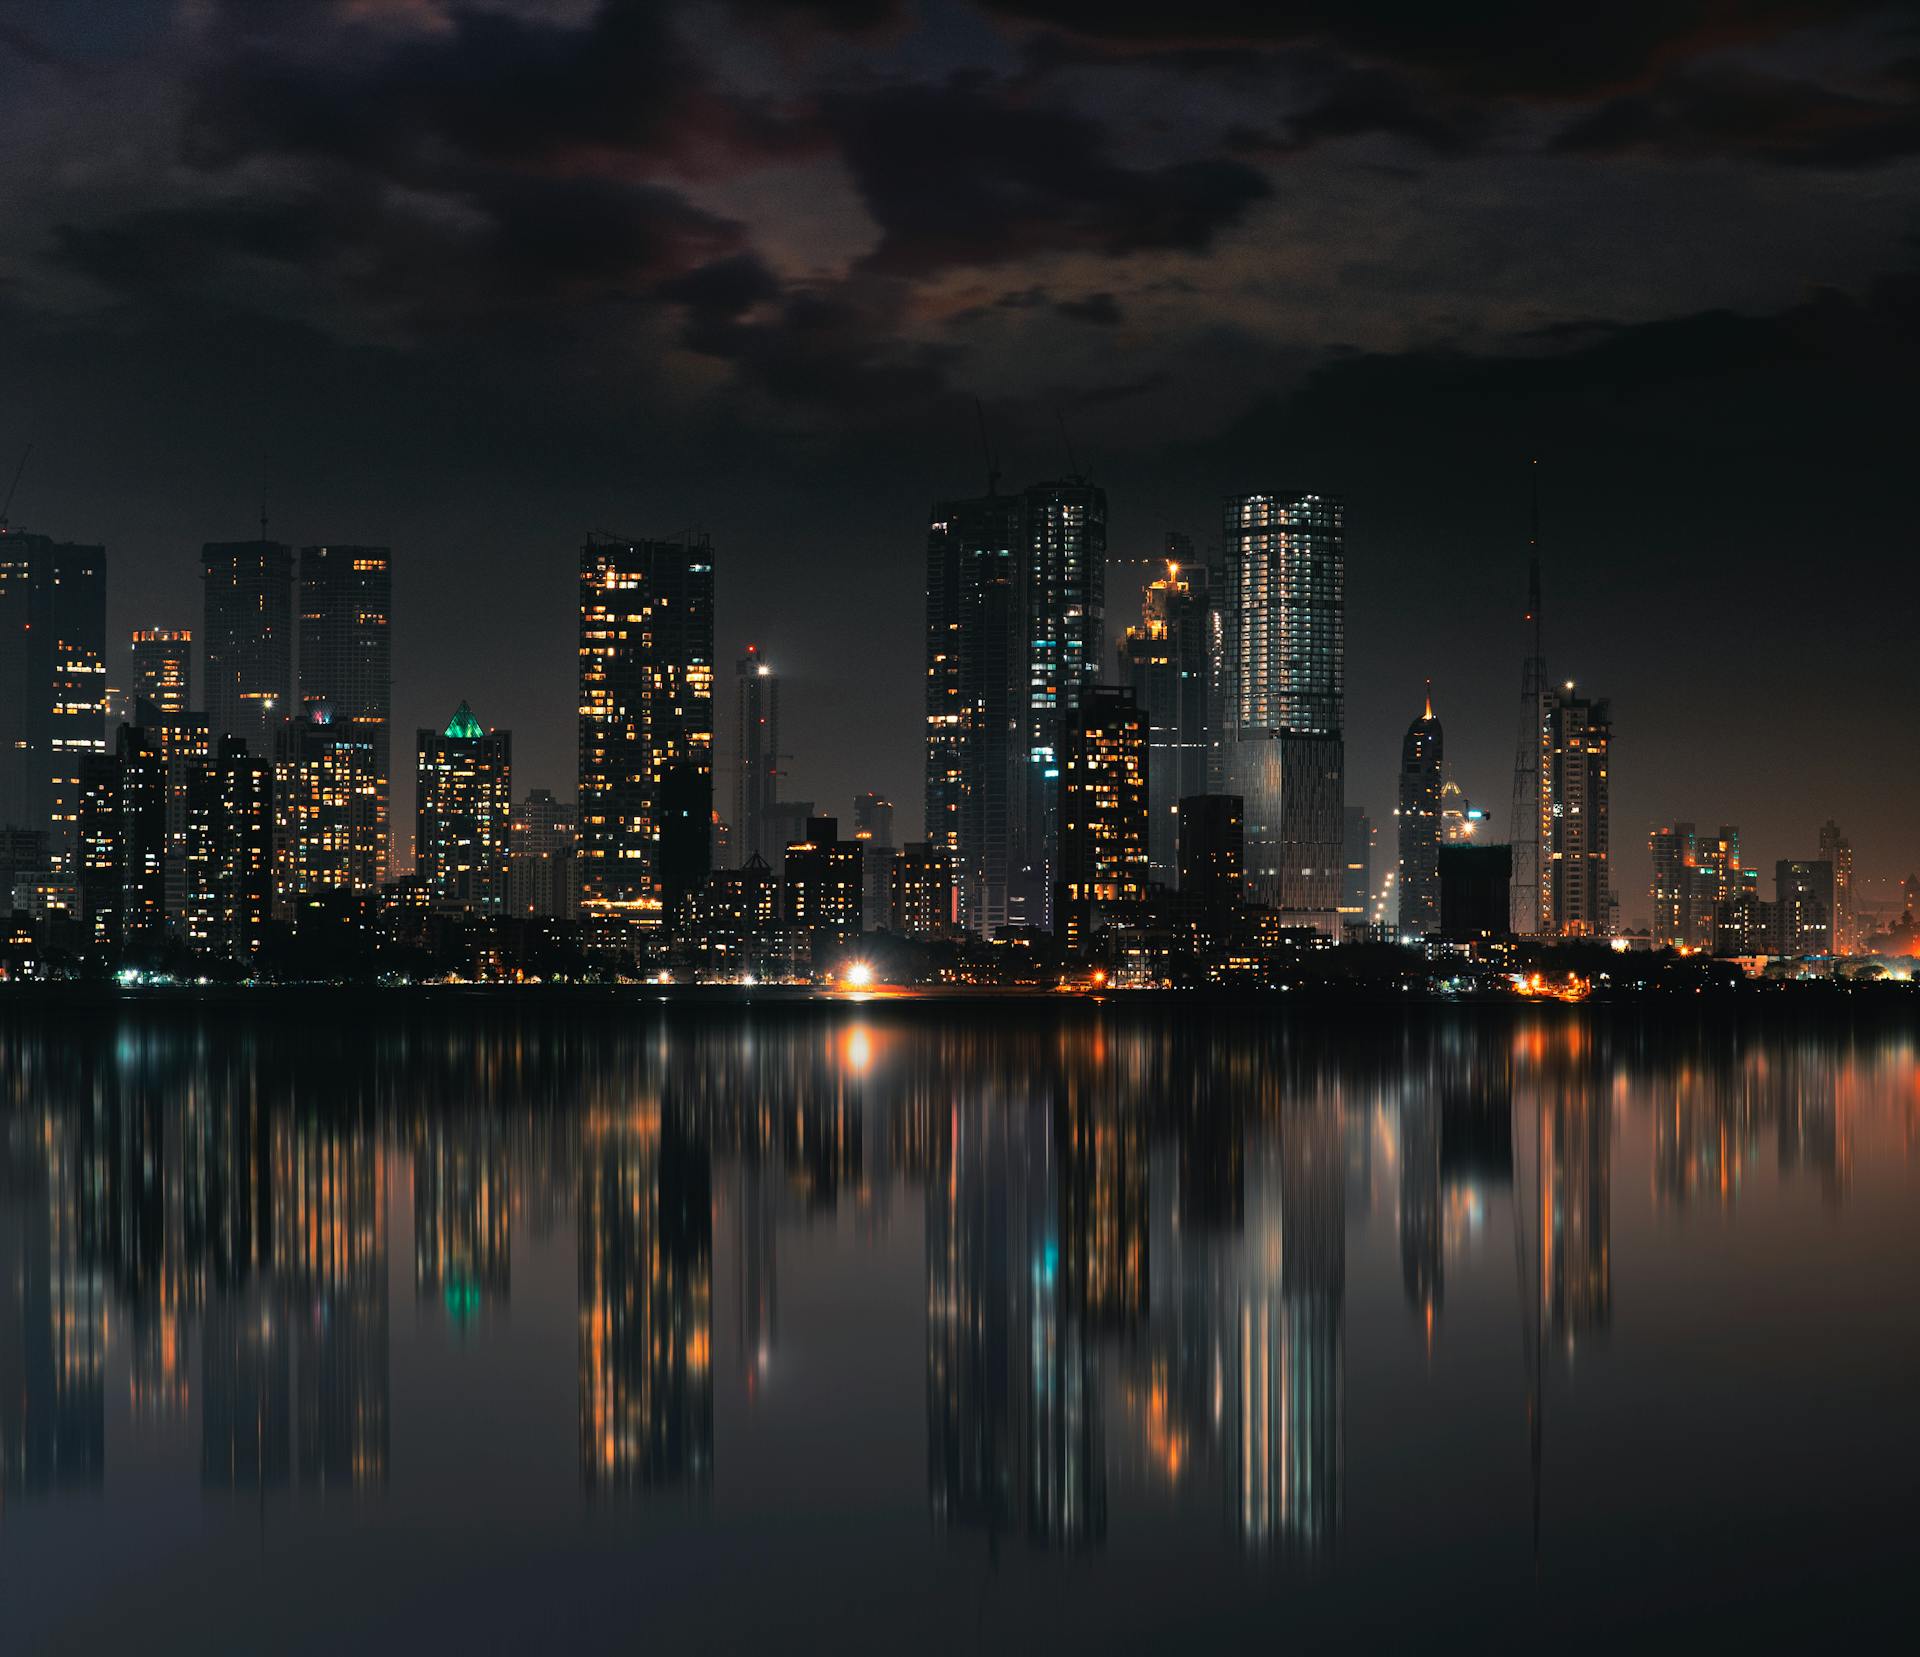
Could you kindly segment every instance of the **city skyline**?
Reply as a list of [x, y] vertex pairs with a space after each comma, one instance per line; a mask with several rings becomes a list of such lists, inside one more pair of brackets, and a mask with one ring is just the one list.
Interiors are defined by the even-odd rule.
[[[1914, 784], [1875, 773], [1900, 740], [1907, 642], [1887, 593], [1908, 560], [1901, 403], [1915, 372], [1912, 143], [1892, 8], [1729, 8], [1730, 22], [1596, 16], [1572, 44], [1518, 32], [1484, 75], [1409, 26], [1206, 18], [1177, 43], [1152, 16], [1097, 21], [1032, 0], [838, 8], [445, 1], [275, 8], [19, 2], [0, 45], [0, 134], [19, 163], [0, 207], [8, 251], [0, 303], [0, 482], [33, 444], [9, 513], [15, 525], [112, 550], [110, 633], [198, 624], [188, 560], [209, 539], [272, 538], [394, 547], [398, 730], [445, 718], [485, 662], [548, 662], [572, 632], [566, 566], [587, 529], [663, 539], [701, 523], [724, 558], [715, 634], [729, 663], [748, 639], [780, 657], [796, 793], [829, 807], [875, 787], [917, 815], [917, 716], [904, 694], [918, 668], [918, 522], [929, 501], [978, 493], [991, 462], [1012, 479], [1085, 473], [1110, 493], [1108, 625], [1138, 612], [1131, 568], [1178, 528], [1204, 548], [1223, 497], [1252, 487], [1319, 488], [1349, 502], [1349, 798], [1386, 820], [1406, 679], [1434, 677], [1461, 783], [1476, 800], [1505, 802], [1529, 458], [1540, 455], [1551, 663], [1613, 696], [1629, 751], [1614, 804], [1632, 893], [1652, 826], [1726, 811], [1764, 858], [1807, 855], [1826, 816], [1845, 824], [1865, 873], [1913, 862]], [[530, 665], [488, 700], [530, 782], [570, 793], [571, 685]], [[1800, 799], [1778, 800], [1727, 685], [1775, 715], [1765, 744], [1797, 754]], [[1812, 548], [1849, 573], [1834, 604], [1785, 603]], [[583, 132], [603, 71], [664, 93]], [[952, 199], [951, 225], [930, 221], [898, 167]], [[859, 720], [872, 754], [845, 754], [833, 737]], [[476, 109], [519, 113], [496, 145]]]

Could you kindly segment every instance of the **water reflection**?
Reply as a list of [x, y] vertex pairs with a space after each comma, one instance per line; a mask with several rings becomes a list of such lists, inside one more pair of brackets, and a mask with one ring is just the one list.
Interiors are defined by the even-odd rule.
[[[511, 1315], [526, 1266], [572, 1244], [579, 1487], [593, 1502], [664, 1495], [708, 1506], [729, 1455], [751, 1493], [754, 1452], [727, 1437], [727, 1398], [759, 1411], [780, 1381], [790, 1331], [787, 1256], [818, 1227], [848, 1227], [857, 1247], [923, 1249], [925, 1512], [954, 1550], [1098, 1553], [1141, 1511], [1212, 1512], [1216, 1548], [1321, 1568], [1340, 1555], [1348, 1494], [1349, 1252], [1381, 1227], [1398, 1264], [1394, 1300], [1430, 1355], [1446, 1337], [1459, 1275], [1511, 1247], [1518, 1284], [1502, 1313], [1522, 1364], [1536, 1499], [1551, 1376], [1616, 1323], [1615, 1213], [1620, 1180], [1649, 1193], [1654, 1217], [1737, 1205], [1763, 1176], [1848, 1201], [1857, 1143], [1911, 1158], [1920, 1072], [1908, 1039], [1798, 1033], [1749, 1041], [1576, 1020], [1413, 1022], [1364, 1034], [1192, 1016], [1036, 1012], [1017, 1019], [840, 1008], [734, 1015], [593, 1010], [486, 1011], [376, 1018], [349, 1048], [307, 1027], [130, 1011], [110, 1035], [9, 1033], [0, 1123], [0, 1501], [102, 1486], [108, 1468], [108, 1385], [125, 1386], [129, 1444], [192, 1442], [204, 1490], [371, 1502], [403, 1476], [410, 1444], [397, 1428], [394, 1296], [461, 1369], [521, 1339]], [[856, 1337], [878, 1352], [921, 1335], [876, 1316]]]

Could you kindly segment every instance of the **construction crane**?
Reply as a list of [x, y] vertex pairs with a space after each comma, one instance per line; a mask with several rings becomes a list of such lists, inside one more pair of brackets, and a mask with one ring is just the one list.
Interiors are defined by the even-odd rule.
[[0, 501], [0, 533], [5, 533], [9, 525], [9, 513], [14, 496], [33, 446], [27, 443], [12, 479], [4, 501]]

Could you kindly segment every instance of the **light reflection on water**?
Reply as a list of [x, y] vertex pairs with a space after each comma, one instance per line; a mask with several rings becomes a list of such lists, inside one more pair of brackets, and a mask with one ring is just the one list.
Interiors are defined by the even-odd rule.
[[1507, 1642], [1575, 1603], [1562, 1644], [1737, 1626], [1758, 1643], [1889, 1609], [1918, 1534], [1905, 1502], [1920, 1464], [1912, 1418], [1920, 1061], [1911, 1033], [1779, 1027], [1739, 1034], [1587, 1013], [1286, 1021], [1168, 1009], [517, 1007], [484, 1000], [294, 1020], [149, 1008], [91, 1028], [0, 1033], [0, 1556], [13, 1644], [328, 1647], [356, 1630], [624, 1645], [647, 1633], [725, 1647], [769, 1638], [842, 1649], [1151, 1646], [1177, 1629], [1230, 1642], [1335, 1627], [1356, 1639]]

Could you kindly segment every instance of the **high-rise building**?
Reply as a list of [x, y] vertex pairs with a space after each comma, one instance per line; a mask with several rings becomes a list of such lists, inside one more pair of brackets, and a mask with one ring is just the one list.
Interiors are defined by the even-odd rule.
[[1403, 741], [1397, 814], [1398, 846], [1397, 876], [1399, 932], [1418, 939], [1441, 930], [1439, 852], [1443, 840], [1442, 789], [1444, 736], [1442, 726], [1434, 715], [1429, 694], [1422, 714], [1411, 723]]
[[164, 715], [182, 715], [191, 708], [191, 667], [193, 635], [190, 630], [158, 629], [136, 629], [131, 638], [132, 669], [130, 695], [133, 704], [147, 700]]
[[78, 821], [86, 757], [106, 752], [105, 709], [106, 685], [105, 548], [58, 542], [42, 536], [0, 529], [0, 827], [47, 835], [47, 887], [52, 907], [67, 909], [77, 903]]
[[1860, 951], [1860, 938], [1856, 919], [1853, 890], [1854, 853], [1851, 844], [1834, 820], [1830, 819], [1820, 829], [1819, 857], [1832, 865], [1833, 874], [1833, 954], [1850, 955]]
[[946, 848], [927, 842], [910, 842], [891, 860], [889, 906], [891, 930], [906, 937], [946, 936], [957, 927], [957, 898], [952, 855]]
[[509, 831], [508, 908], [509, 914], [571, 920], [576, 912], [576, 824], [574, 808], [557, 800], [549, 789], [535, 789], [515, 807]]
[[862, 931], [864, 892], [864, 845], [860, 840], [840, 840], [838, 820], [829, 816], [809, 819], [805, 839], [787, 846], [782, 887], [787, 924], [809, 932], [830, 932], [854, 938]]
[[209, 805], [194, 816], [209, 827], [208, 879], [194, 884], [208, 893], [204, 919], [191, 941], [220, 958], [245, 964], [257, 956], [265, 941], [272, 910], [273, 766], [236, 739], [222, 739], [199, 784], [209, 793]]
[[390, 852], [391, 724], [391, 559], [388, 547], [331, 545], [302, 547], [299, 564], [299, 700], [303, 712], [322, 702], [331, 706], [333, 721], [362, 731], [370, 738], [378, 782], [377, 807], [381, 848], [379, 876], [384, 881]]
[[1165, 574], [1149, 583], [1144, 594], [1141, 621], [1125, 632], [1119, 647], [1121, 680], [1132, 690], [1149, 723], [1149, 854], [1152, 879], [1171, 888], [1177, 881], [1178, 801], [1207, 790], [1208, 615], [1206, 568], [1168, 559]]
[[950, 851], [955, 861], [963, 926], [988, 935], [1009, 922], [1009, 880], [1021, 763], [1019, 723], [1024, 702], [1021, 589], [1025, 542], [1022, 499], [992, 494], [982, 499], [938, 502], [932, 507], [927, 540], [926, 700], [926, 831], [929, 841]]
[[1064, 907], [1067, 933], [1090, 921], [1097, 911], [1138, 904], [1148, 896], [1148, 730], [1146, 716], [1129, 688], [1094, 687], [1083, 694], [1078, 711], [1060, 726], [1059, 831], [1060, 889], [1055, 908]]
[[1061, 728], [1091, 692], [1106, 651], [1104, 606], [1107, 518], [1106, 493], [1081, 475], [1029, 486], [1024, 493], [1025, 539], [1025, 739], [1024, 744], [1025, 822], [1014, 848], [1010, 920], [1045, 929], [1052, 925], [1050, 907], [1058, 861]]
[[765, 859], [776, 875], [783, 874], [787, 846], [808, 839], [808, 823], [817, 815], [813, 800], [780, 800], [771, 807], [766, 817], [765, 832], [772, 846], [771, 854]]
[[1549, 932], [1562, 936], [1607, 936], [1614, 930], [1609, 853], [1609, 772], [1612, 729], [1609, 702], [1577, 696], [1571, 681], [1544, 694], [1546, 742], [1542, 757], [1542, 787], [1547, 803], [1540, 868], [1540, 890]]
[[1344, 585], [1343, 508], [1334, 497], [1286, 492], [1249, 494], [1228, 499], [1225, 514], [1224, 668], [1228, 682], [1221, 710], [1228, 727], [1227, 770], [1233, 791], [1244, 799], [1249, 897], [1279, 910], [1285, 923], [1336, 932], [1343, 871]]
[[120, 893], [117, 911], [119, 946], [128, 951], [155, 951], [165, 943], [167, 928], [166, 883], [169, 776], [167, 758], [153, 729], [122, 725], [117, 736]]
[[498, 916], [506, 911], [512, 804], [510, 731], [484, 731], [464, 699], [444, 730], [419, 729], [417, 736], [415, 873], [434, 908], [481, 916]]
[[274, 900], [276, 915], [287, 918], [303, 894], [327, 890], [371, 890], [377, 888], [384, 850], [377, 800], [378, 777], [370, 730], [334, 722], [330, 707], [319, 702], [297, 717], [283, 722], [274, 734]]
[[1509, 935], [1512, 847], [1501, 844], [1475, 845], [1458, 843], [1437, 847], [1437, 874], [1440, 891], [1439, 935], [1450, 942], [1466, 942]]
[[204, 613], [201, 641], [205, 707], [213, 738], [236, 737], [255, 745], [270, 744], [275, 727], [293, 712], [293, 568], [291, 548], [283, 544], [263, 541], [206, 544], [202, 551]]
[[1776, 864], [1776, 897], [1773, 909], [1775, 954], [1788, 957], [1824, 956], [1834, 953], [1835, 921], [1835, 871], [1832, 863], [1824, 860], [1779, 860]]
[[1450, 761], [1444, 764], [1441, 791], [1442, 842], [1446, 844], [1474, 843], [1482, 837], [1487, 815], [1484, 809], [1473, 805], [1455, 778]]
[[595, 943], [616, 944], [632, 928], [658, 928], [703, 884], [708, 871], [712, 792], [714, 618], [712, 549], [704, 536], [689, 542], [588, 540], [580, 561], [579, 727], [579, 817], [580, 913]]
[[1348, 805], [1343, 808], [1343, 848], [1344, 868], [1340, 908], [1343, 926], [1365, 924], [1369, 918], [1372, 888], [1373, 827], [1365, 807]]
[[780, 679], [754, 643], [749, 643], [736, 668], [736, 776], [731, 850], [740, 862], [755, 854], [770, 862], [780, 848], [768, 844], [768, 814], [778, 798], [780, 769]]
[[868, 928], [879, 928], [887, 923], [891, 911], [892, 865], [896, 855], [894, 840], [894, 803], [876, 791], [868, 790], [855, 797], [853, 805], [854, 838], [863, 845], [863, 912]]
[[1105, 492], [1078, 477], [1032, 486], [1018, 495], [938, 502], [931, 511], [927, 548], [927, 833], [955, 854], [965, 926], [984, 933], [1009, 924], [1044, 927], [1048, 921], [1056, 841], [1059, 726], [1092, 682], [1104, 649]]
[[1239, 904], [1244, 896], [1245, 845], [1242, 803], [1237, 796], [1210, 794], [1183, 798], [1179, 803], [1179, 890], [1182, 896], [1198, 900], [1210, 908], [1230, 908]]

